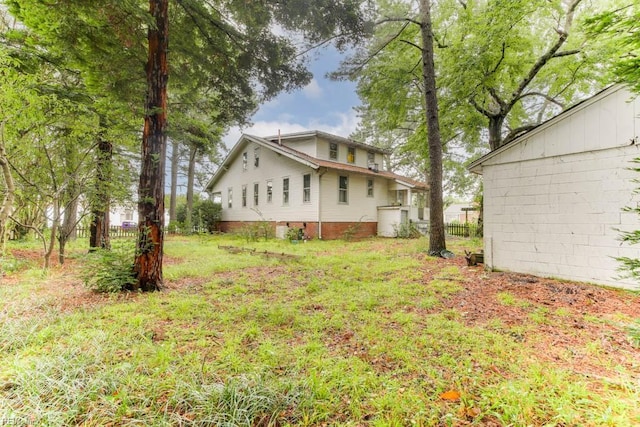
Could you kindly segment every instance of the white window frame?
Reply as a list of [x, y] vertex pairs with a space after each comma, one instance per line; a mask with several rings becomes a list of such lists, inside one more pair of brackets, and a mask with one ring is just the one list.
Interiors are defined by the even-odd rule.
[[257, 182], [255, 182], [253, 186], [253, 198], [254, 206], [258, 206], [259, 204], [259, 183]]
[[267, 196], [267, 203], [272, 203], [273, 197], [273, 181], [271, 180], [267, 180], [266, 186]]
[[[338, 160], [339, 151], [338, 144], [333, 142], [330, 142], [329, 145], [329, 159], [332, 160]], [[335, 148], [335, 149], [332, 148], [336, 147]]]
[[[283, 181], [282, 195], [283, 199], [282, 200], [282, 205], [284, 206], [288, 206], [289, 204], [290, 192], [290, 178], [288, 177], [283, 177], [282, 183]], [[286, 181], [286, 185], [285, 187], [285, 183]]]
[[[346, 175], [339, 175], [338, 178], [338, 203], [341, 204], [348, 204], [349, 199], [348, 195], [349, 181], [349, 177]], [[342, 178], [344, 178], [345, 185], [344, 189], [341, 185], [342, 183]], [[344, 197], [341, 196], [344, 194]]]
[[[311, 201], [311, 174], [304, 174], [303, 177], [303, 203], [310, 203]], [[304, 183], [307, 179], [308, 177], [308, 183]]]
[[242, 198], [241, 196], [242, 202], [242, 208], [247, 207], [247, 185], [242, 185]]
[[375, 187], [374, 179], [370, 178], [368, 178], [366, 182], [367, 184], [367, 197], [374, 197], [374, 185]]

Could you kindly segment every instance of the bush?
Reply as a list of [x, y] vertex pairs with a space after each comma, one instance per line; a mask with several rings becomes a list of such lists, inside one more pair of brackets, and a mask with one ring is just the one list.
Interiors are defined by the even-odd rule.
[[257, 241], [261, 239], [267, 240], [275, 237], [275, 233], [273, 227], [271, 223], [267, 221], [260, 221], [256, 222], [245, 223], [239, 230], [239, 235], [247, 241]]
[[81, 272], [81, 277], [85, 286], [97, 292], [108, 293], [120, 292], [135, 284], [135, 277], [133, 269], [134, 252], [132, 242], [128, 241], [113, 246], [112, 250], [99, 249], [87, 254]]
[[212, 201], [207, 199], [203, 200], [196, 199], [193, 203], [193, 209], [192, 213], [191, 224], [187, 224], [187, 218], [186, 205], [182, 204], [177, 207], [176, 216], [177, 224], [174, 223], [174, 229], [183, 228], [183, 232], [190, 233], [196, 230], [205, 230], [210, 233], [214, 232], [221, 217], [222, 208], [221, 204]]
[[420, 232], [414, 223], [410, 222], [406, 222], [399, 224], [394, 224], [394, 229], [397, 238], [406, 238], [404, 239], [413, 238], [418, 238], [422, 236]]

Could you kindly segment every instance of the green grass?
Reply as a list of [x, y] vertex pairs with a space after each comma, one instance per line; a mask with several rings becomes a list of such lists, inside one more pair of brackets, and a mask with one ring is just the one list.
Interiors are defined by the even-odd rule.
[[[498, 319], [483, 326], [467, 326], [460, 311], [442, 308], [445, 301], [460, 292], [464, 278], [458, 266], [444, 265], [426, 282], [423, 270], [436, 268], [433, 260], [424, 257], [425, 240], [367, 240], [359, 242], [311, 242], [296, 245], [278, 241], [247, 242], [229, 237], [201, 238], [170, 238], [166, 244], [165, 278], [187, 283], [176, 291], [140, 295], [130, 300], [114, 299], [98, 307], [62, 313], [52, 309], [33, 317], [23, 307], [45, 280], [25, 269], [16, 286], [0, 286], [0, 420], [14, 420], [16, 425], [116, 425], [361, 426], [452, 425], [494, 423], [505, 425], [628, 425], [640, 422], [636, 405], [640, 391], [630, 380], [624, 389], [607, 386], [553, 365], [542, 365], [530, 348], [523, 346], [518, 334], [509, 334]], [[299, 255], [299, 260], [285, 262], [246, 253], [229, 254], [217, 245], [232, 245]], [[527, 322], [548, 324], [550, 314], [543, 309], [531, 308]], [[460, 392], [461, 400], [445, 401], [439, 396], [448, 389]], [[520, 303], [507, 293], [498, 297], [504, 305]]]

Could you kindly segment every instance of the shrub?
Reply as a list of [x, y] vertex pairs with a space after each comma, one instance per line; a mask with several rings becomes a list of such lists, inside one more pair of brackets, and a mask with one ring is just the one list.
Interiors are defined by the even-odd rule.
[[256, 222], [245, 223], [241, 226], [239, 230], [239, 235], [247, 241], [257, 241], [261, 239], [267, 240], [275, 237], [275, 233], [273, 227], [270, 222], [266, 221], [260, 221]]
[[401, 238], [418, 238], [422, 236], [415, 224], [411, 222], [405, 222], [400, 224], [394, 224], [394, 230], [396, 234], [396, 237]]
[[81, 273], [81, 277], [84, 283], [88, 288], [98, 292], [108, 293], [119, 292], [136, 283], [133, 268], [134, 252], [132, 242], [128, 241], [113, 246], [112, 250], [99, 249], [95, 251], [88, 253], [85, 258]]
[[190, 233], [194, 231], [194, 229], [200, 231], [203, 229], [210, 233], [214, 232], [221, 217], [222, 208], [220, 204], [207, 199], [204, 200], [194, 199], [191, 220], [191, 224], [187, 224], [187, 218], [186, 205], [182, 204], [177, 207], [176, 216], [177, 224], [176, 228], [181, 228], [183, 232]]

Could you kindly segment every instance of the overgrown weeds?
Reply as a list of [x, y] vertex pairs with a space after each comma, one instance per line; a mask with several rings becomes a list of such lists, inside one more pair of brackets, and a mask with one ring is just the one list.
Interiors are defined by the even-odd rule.
[[[360, 425], [364, 426], [495, 425], [632, 425], [640, 423], [637, 401], [640, 397], [633, 365], [617, 366], [609, 341], [577, 341], [569, 348], [583, 365], [607, 366], [609, 379], [584, 375], [539, 353], [537, 332], [567, 327], [573, 336], [583, 333], [567, 310], [561, 317], [554, 310], [526, 301], [512, 288], [487, 297], [501, 310], [526, 311], [519, 323], [495, 318], [482, 325], [466, 322], [468, 306], [451, 303], [469, 289], [466, 263], [425, 257], [425, 240], [369, 239], [351, 243], [312, 241], [300, 246], [273, 240], [246, 243], [257, 250], [292, 251], [301, 258], [295, 263], [221, 251], [217, 245], [238, 244], [239, 237], [168, 238], [165, 275], [174, 290], [137, 296], [134, 300], [114, 299], [87, 310], [52, 311], [41, 317], [24, 318], [6, 315], [0, 320], [0, 418], [27, 425], [282, 426]], [[5, 313], [27, 295], [15, 291], [13, 301], [3, 303]], [[466, 242], [453, 242], [451, 249], [459, 254]], [[600, 343], [591, 353], [589, 342]]]

